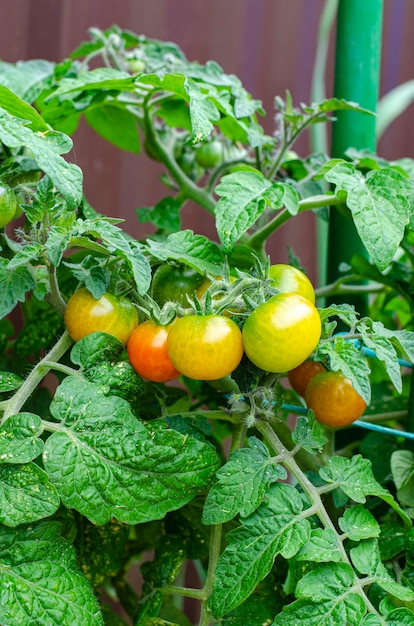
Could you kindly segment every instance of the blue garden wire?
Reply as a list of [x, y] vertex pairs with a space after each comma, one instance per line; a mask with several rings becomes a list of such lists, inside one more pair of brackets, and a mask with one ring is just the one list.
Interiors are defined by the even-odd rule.
[[[352, 423], [352, 426], [355, 426], [374, 431], [382, 433], [414, 440], [414, 433], [402, 431], [362, 420], [357, 420]], [[308, 409], [305, 407], [295, 405], [287, 404], [283, 404], [282, 408], [287, 411], [291, 411], [292, 413], [305, 415], [308, 413]]]

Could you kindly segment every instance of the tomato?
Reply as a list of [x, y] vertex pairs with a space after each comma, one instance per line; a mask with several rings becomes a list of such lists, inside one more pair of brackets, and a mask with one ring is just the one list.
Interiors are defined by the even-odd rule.
[[172, 364], [167, 351], [167, 340], [170, 326], [157, 325], [154, 321], [148, 320], [138, 325], [134, 330], [128, 339], [127, 348], [128, 357], [131, 364], [135, 371], [143, 378], [152, 382], [166, 382], [175, 379], [181, 374]]
[[218, 166], [221, 162], [223, 158], [223, 146], [219, 140], [214, 139], [214, 140], [207, 142], [203, 144], [196, 150], [195, 155], [196, 162], [205, 169], [210, 169]]
[[214, 380], [222, 378], [231, 373], [239, 364], [243, 355], [243, 348], [241, 331], [235, 322], [225, 316], [212, 314], [205, 316], [190, 314], [174, 321], [169, 331], [167, 345], [169, 357], [176, 368], [184, 375], [190, 378], [200, 380]]
[[306, 388], [309, 382], [315, 375], [326, 371], [325, 367], [318, 361], [307, 360], [288, 372], [288, 379], [292, 388], [301, 396], [304, 397]]
[[84, 286], [74, 293], [67, 302], [64, 317], [66, 327], [68, 332], [74, 341], [78, 341], [90, 333], [99, 331], [108, 333], [114, 336], [125, 345], [132, 332], [138, 323], [138, 316], [136, 308], [131, 301], [124, 297], [118, 297], [109, 293], [104, 294], [97, 300]]
[[255, 365], [265, 371], [276, 373], [286, 372], [295, 368], [308, 358], [317, 345], [321, 334], [321, 320], [317, 309], [309, 300], [298, 294], [290, 293], [281, 293], [272, 297], [253, 311], [246, 320], [242, 331], [244, 348], [247, 356]]
[[271, 280], [272, 278], [272, 287], [283, 293], [296, 293], [301, 295], [309, 300], [314, 304], [315, 302], [315, 294], [313, 286], [309, 278], [299, 269], [293, 266], [285, 264], [276, 264], [270, 266], [268, 275]]
[[305, 400], [309, 409], [312, 409], [317, 420], [322, 423], [329, 426], [336, 427], [347, 426], [359, 418], [363, 413], [366, 407], [366, 403], [362, 398], [355, 390], [350, 379], [346, 377], [339, 371], [327, 371], [315, 375], [308, 383], [305, 394]]
[[14, 218], [17, 206], [17, 200], [15, 194], [10, 186], [4, 183], [0, 183], [0, 228], [3, 228], [5, 226]]
[[193, 269], [185, 265], [176, 266], [168, 264], [163, 264], [156, 269], [152, 282], [152, 289], [151, 294], [155, 301], [162, 306], [165, 302], [170, 301], [177, 302], [182, 305], [187, 303], [186, 295], [193, 296], [206, 278]]

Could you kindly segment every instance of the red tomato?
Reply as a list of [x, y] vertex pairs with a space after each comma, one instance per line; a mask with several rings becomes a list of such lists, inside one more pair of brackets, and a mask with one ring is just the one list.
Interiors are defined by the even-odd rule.
[[150, 320], [148, 320], [138, 325], [133, 332], [128, 340], [127, 349], [128, 357], [131, 364], [135, 371], [143, 378], [152, 382], [166, 382], [174, 379], [180, 376], [180, 372], [175, 368], [170, 359], [167, 350], [167, 342], [170, 326], [161, 326]]

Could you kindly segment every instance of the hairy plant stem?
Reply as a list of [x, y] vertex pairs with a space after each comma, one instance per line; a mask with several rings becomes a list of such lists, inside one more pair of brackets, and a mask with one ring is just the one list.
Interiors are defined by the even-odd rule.
[[[339, 534], [334, 524], [325, 507], [320, 495], [320, 490], [312, 484], [308, 478], [299, 466], [291, 452], [287, 450], [278, 437], [269, 423], [261, 422], [257, 421], [256, 427], [276, 453], [282, 457], [282, 463], [286, 469], [296, 480], [303, 490], [312, 505], [309, 514], [316, 514], [323, 526], [330, 529], [334, 533], [337, 538], [337, 544], [340, 551], [343, 562], [353, 568], [352, 564], [344, 547], [343, 540], [346, 536]], [[365, 582], [355, 576], [355, 580], [354, 591], [363, 598], [364, 603], [369, 611], [381, 619], [379, 613], [372, 604], [366, 594], [364, 588]]]
[[57, 342], [45, 356], [42, 360], [37, 363], [16, 393], [8, 400], [6, 406], [1, 423], [4, 424], [9, 417], [18, 413], [26, 401], [38, 386], [46, 375], [65, 353], [73, 343], [73, 341], [66, 330]]
[[216, 203], [212, 195], [204, 189], [200, 187], [191, 179], [185, 174], [175, 159], [171, 149], [169, 149], [159, 140], [153, 127], [150, 115], [150, 106], [147, 102], [147, 105], [144, 109], [144, 121], [145, 131], [148, 139], [154, 146], [165, 166], [179, 186], [180, 190], [179, 197], [186, 199], [191, 200], [200, 205], [211, 214], [214, 214]]

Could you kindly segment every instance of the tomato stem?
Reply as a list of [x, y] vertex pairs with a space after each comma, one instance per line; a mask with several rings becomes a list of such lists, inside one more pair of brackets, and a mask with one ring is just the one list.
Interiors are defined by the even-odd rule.
[[[277, 215], [264, 226], [255, 232], [245, 240], [245, 244], [256, 250], [260, 250], [270, 235], [290, 219], [293, 215], [285, 208], [280, 211]], [[299, 206], [298, 213], [302, 213], [306, 211], [320, 208], [327, 206], [335, 205], [340, 203], [338, 199], [334, 196], [329, 194], [324, 195], [319, 195], [304, 199], [299, 202]]]
[[1, 423], [3, 424], [13, 415], [19, 412], [26, 401], [50, 370], [52, 363], [54, 367], [56, 363], [72, 345], [73, 341], [66, 330], [57, 342], [43, 359], [37, 363], [16, 393], [8, 400]]

